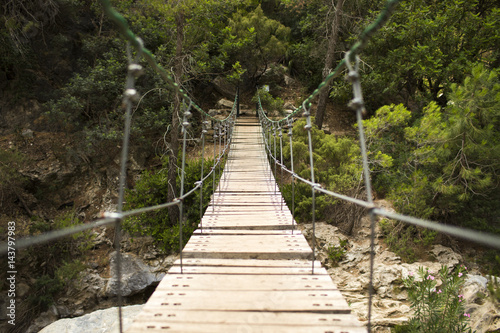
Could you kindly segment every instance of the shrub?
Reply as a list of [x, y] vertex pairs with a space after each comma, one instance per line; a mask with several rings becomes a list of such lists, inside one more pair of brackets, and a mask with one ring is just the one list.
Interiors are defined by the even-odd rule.
[[65, 286], [72, 282], [78, 275], [82, 271], [86, 268], [86, 265], [80, 260], [77, 259], [73, 261], [68, 261], [63, 260], [63, 264], [55, 270], [55, 275], [58, 281], [64, 286]]
[[420, 266], [418, 273], [419, 279], [416, 278], [412, 272], [404, 281], [404, 285], [408, 290], [408, 295], [414, 315], [409, 321], [407, 325], [398, 327], [395, 331], [400, 332], [419, 332], [434, 333], [471, 332], [468, 322], [470, 314], [465, 312], [464, 297], [461, 292], [467, 273], [467, 268], [463, 266], [458, 267], [455, 271], [450, 271], [447, 266], [443, 266], [436, 274]]
[[[178, 221], [171, 221], [167, 209], [162, 209], [131, 217], [124, 222], [124, 229], [132, 235], [151, 235], [158, 247], [167, 253], [179, 251], [179, 228]], [[137, 209], [167, 203], [168, 184], [168, 159], [163, 159], [163, 167], [155, 172], [145, 171], [141, 176], [134, 189], [126, 191], [126, 199], [125, 210]], [[192, 233], [196, 228], [200, 215], [200, 193], [197, 191], [183, 201], [184, 214], [183, 229], [183, 239], [185, 245]], [[201, 159], [186, 161], [185, 174], [185, 193], [189, 190], [194, 187], [196, 182], [200, 179], [201, 171]], [[202, 210], [205, 210], [210, 200], [213, 178], [209, 177], [203, 184], [203, 191]], [[206, 160], [204, 164], [205, 176], [212, 166], [214, 161]], [[179, 193], [180, 187], [180, 179], [176, 182], [178, 186], [177, 193]]]
[[[326, 134], [313, 125], [312, 133], [314, 152], [313, 152], [315, 179], [316, 183], [320, 183], [325, 189], [355, 197], [360, 197], [364, 192], [358, 143], [354, 139], [347, 137], [338, 137]], [[316, 197], [316, 218], [324, 219], [328, 222], [338, 224], [348, 218], [352, 221], [359, 220], [363, 213], [361, 208], [355, 207], [346, 202], [317, 192]], [[305, 119], [298, 119], [294, 125], [293, 130], [293, 141], [294, 171], [303, 178], [310, 179], [308, 140], [307, 132], [304, 128]], [[304, 221], [310, 218], [312, 202], [312, 192], [310, 186], [299, 181], [295, 185], [295, 213], [298, 220]], [[281, 191], [287, 203], [291, 204], [291, 185], [284, 185]], [[283, 152], [285, 164], [290, 165], [290, 145], [284, 145]], [[349, 234], [352, 230], [352, 225], [344, 230]], [[284, 135], [284, 142], [289, 142], [288, 136]]]
[[279, 116], [283, 115], [284, 109], [284, 102], [280, 97], [275, 98], [265, 89], [262, 88], [257, 91], [256, 95], [252, 98], [252, 102], [257, 103], [260, 96], [261, 104], [264, 110], [270, 114]]
[[338, 246], [334, 245], [330, 246], [327, 250], [327, 254], [330, 261], [333, 267], [337, 267], [339, 263], [344, 257], [348, 247], [348, 240], [346, 239], [343, 240], [339, 238], [339, 244]]
[[38, 308], [42, 311], [47, 310], [50, 305], [54, 303], [54, 298], [55, 294], [61, 291], [62, 287], [61, 282], [56, 278], [52, 278], [48, 275], [43, 275], [35, 281], [33, 286], [33, 290], [28, 297], [29, 304], [33, 307]]

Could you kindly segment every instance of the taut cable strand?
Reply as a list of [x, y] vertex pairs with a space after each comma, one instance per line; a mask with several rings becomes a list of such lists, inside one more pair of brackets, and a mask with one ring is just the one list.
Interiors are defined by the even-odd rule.
[[359, 131], [359, 141], [362, 158], [363, 171], [366, 191], [367, 193], [367, 202], [372, 206], [369, 210], [370, 220], [370, 262], [369, 285], [368, 316], [368, 322], [367, 327], [369, 333], [371, 332], [372, 301], [373, 299], [373, 281], [374, 259], [375, 254], [374, 250], [375, 228], [375, 216], [373, 212], [373, 204], [372, 191], [369, 167], [362, 120], [362, 116], [364, 109], [364, 104], [360, 80], [359, 69], [359, 56], [355, 57], [356, 62], [353, 68], [350, 58], [350, 52], [347, 52], [345, 56], [345, 61], [349, 71], [346, 79], [352, 84], [354, 97], [348, 105], [356, 112], [358, 129]]
[[[276, 179], [277, 175], [277, 159], [276, 161], [277, 153], [277, 145], [276, 141], [277, 131], [277, 125], [273, 124], [273, 133], [272, 131], [273, 136], [273, 140], [274, 156], [273, 154], [274, 160], [274, 176]], [[275, 196], [277, 193], [277, 188], [278, 186], [276, 181], [275, 180], [274, 192]]]
[[[137, 62], [142, 52], [139, 48], [136, 59], [133, 60], [130, 48], [130, 44], [127, 45], [128, 65], [128, 71], [124, 96], [123, 103], [125, 111], [125, 120], [121, 160], [121, 164], [119, 180], [119, 192], [117, 206], [117, 213], [121, 216], [123, 209], [123, 205], [126, 177], [126, 173], [131, 123], [131, 113], [133, 101], [139, 101], [139, 95], [135, 88], [135, 81], [142, 73], [142, 67]], [[119, 327], [120, 333], [123, 331], [122, 308], [121, 271], [121, 225], [123, 221], [123, 217], [116, 219], [115, 228], [115, 237], [114, 241], [115, 251], [115, 256], [118, 296], [118, 305]], [[142, 40], [137, 38], [137, 44], [142, 46]]]
[[[189, 118], [191, 118], [192, 114], [190, 111], [191, 107], [191, 101], [183, 114], [182, 130], [183, 138], [182, 163], [181, 161], [181, 177], [180, 198], [184, 197], [184, 188], [185, 172], [186, 150], [187, 130], [190, 125]], [[183, 202], [181, 198], [179, 206], [179, 232], [180, 266], [180, 271], [183, 275], [183, 257], [182, 253], [183, 245]]]
[[291, 203], [292, 209], [292, 233], [293, 235], [295, 224], [295, 187], [294, 168], [293, 147], [293, 139], [292, 141], [293, 133], [293, 118], [289, 118], [288, 123], [289, 129], [289, 133], [290, 153], [290, 157], [291, 163], [290, 161], [291, 168], [291, 172], [292, 194], [292, 205]]
[[[212, 193], [215, 193], [216, 175], [216, 155], [217, 135], [217, 125], [218, 127], [217, 123], [213, 128], [213, 142], [214, 140], [213, 147], [213, 165], [212, 170], [213, 174], [212, 189]], [[215, 205], [216, 204], [212, 205], [212, 213], [216, 212], [215, 211]]]
[[201, 164], [201, 177], [200, 184], [201, 182], [200, 191], [200, 203], [199, 207], [200, 213], [200, 228], [202, 234], [203, 232], [203, 221], [202, 223], [203, 215], [203, 187], [204, 169], [204, 165], [205, 143], [205, 136], [207, 132], [207, 128], [208, 122], [204, 116], [203, 115], [202, 122], [202, 143]]
[[[280, 167], [281, 177], [280, 185], [282, 188], [283, 184], [283, 134], [281, 126], [279, 128], [279, 135], [280, 147], [280, 151], [281, 169]], [[283, 210], [283, 200], [282, 196], [280, 196], [280, 200], [281, 210]]]
[[[310, 105], [306, 105], [306, 101], [303, 104], [304, 115], [306, 118], [306, 123], [305, 127], [304, 127], [308, 134], [308, 145], [310, 161], [311, 181], [315, 185], [314, 163], [313, 154], [312, 135], [311, 130], [312, 132], [312, 125], [310, 109]], [[312, 266], [312, 274], [314, 274], [314, 264], [316, 257], [316, 250], [315, 252], [316, 244], [316, 237], [315, 232], [316, 226], [315, 215], [315, 186], [311, 186], [312, 196], [312, 223], [313, 227], [312, 234], [312, 247], [313, 251]]]

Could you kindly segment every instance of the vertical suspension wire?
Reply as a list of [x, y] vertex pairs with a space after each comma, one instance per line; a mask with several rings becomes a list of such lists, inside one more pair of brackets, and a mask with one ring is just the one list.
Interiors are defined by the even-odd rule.
[[267, 125], [267, 140], [268, 138], [267, 145], [267, 152], [269, 168], [269, 182], [271, 185], [273, 176], [272, 173], [272, 167], [271, 148], [272, 150], [271, 143], [271, 125], [269, 122]]
[[[185, 170], [186, 152], [187, 130], [190, 125], [188, 120], [192, 115], [190, 111], [192, 103], [191, 100], [183, 115], [182, 129], [183, 139], [182, 161], [181, 164], [181, 180], [180, 197], [184, 196], [184, 188]], [[182, 253], [183, 247], [183, 200], [181, 200], [179, 204], [179, 235], [180, 267], [180, 271], [183, 275], [183, 257]]]
[[218, 191], [220, 191], [221, 179], [221, 169], [222, 151], [222, 146], [221, 148], [222, 140], [222, 124], [220, 124], [218, 128], [219, 129], [218, 136], [219, 140], [218, 161], [218, 187], [217, 185]]
[[293, 118], [290, 118], [288, 122], [289, 130], [289, 134], [288, 132], [289, 138], [290, 148], [291, 168], [291, 172], [292, 194], [292, 204], [291, 202], [292, 210], [292, 234], [294, 233], [295, 225], [295, 185], [294, 187], [295, 181], [294, 165], [293, 150], [293, 139], [292, 141], [293, 133]]
[[205, 147], [205, 136], [207, 132], [206, 128], [208, 123], [205, 116], [203, 116], [202, 119], [202, 136], [201, 134], [202, 142], [201, 164], [200, 186], [200, 203], [199, 207], [200, 213], [200, 230], [202, 234], [203, 232], [203, 192], [204, 180], [203, 182], [204, 176], [204, 169]]
[[[273, 148], [274, 172], [274, 176], [276, 180], [277, 172], [277, 158], [276, 160], [277, 152], [277, 145], [276, 138], [277, 134], [276, 131], [277, 125], [273, 124], [273, 133], [272, 131], [273, 137]], [[275, 184], [274, 189], [274, 193], [276, 197], [277, 191], [277, 187], [278, 185], [275, 179], [274, 184]]]
[[[283, 141], [282, 143], [283, 135], [281, 124], [279, 127], [279, 132], [280, 150], [280, 158], [281, 168], [280, 166], [281, 172], [281, 183], [280, 185], [282, 191], [283, 187]], [[281, 194], [280, 196], [281, 210], [283, 210], [283, 197]]]
[[[312, 126], [310, 109], [310, 103], [308, 106], [304, 101], [303, 105], [304, 113], [307, 122], [304, 128], [305, 128], [308, 134], [309, 155], [310, 159], [311, 177], [311, 182], [315, 185], [314, 164], [313, 158], [312, 135]], [[315, 219], [315, 186], [311, 186], [312, 194], [312, 222], [313, 226], [312, 239], [312, 248], [313, 252], [312, 269], [312, 274], [314, 274], [314, 264], [316, 257], [316, 250], [315, 252], [316, 243], [315, 228], [316, 230]]]
[[[119, 180], [119, 189], [117, 207], [117, 216], [115, 224], [115, 237], [114, 241], [116, 258], [115, 256], [118, 296], [118, 306], [119, 328], [119, 332], [123, 333], [123, 316], [122, 312], [123, 302], [121, 277], [122, 271], [121, 264], [121, 225], [123, 221], [122, 213], [123, 209], [124, 197], [126, 178], [126, 173], [131, 125], [131, 115], [132, 103], [140, 98], [135, 86], [135, 81], [142, 73], [142, 66], [137, 63], [143, 52], [138, 51], [135, 60], [132, 59], [132, 54], [129, 42], [127, 46], [128, 70], [124, 95], [122, 106], [125, 108], [125, 119], [121, 158], [121, 162]], [[142, 40], [138, 38], [136, 43], [143, 44]]]
[[214, 140], [213, 147], [213, 160], [212, 173], [213, 177], [212, 186], [213, 199], [214, 199], [212, 203], [212, 213], [214, 213], [215, 209], [215, 193], [216, 173], [216, 154], [217, 138], [217, 134], [218, 124], [213, 125], [213, 142]]
[[[226, 146], [228, 141], [227, 142], [228, 134], [228, 121], [226, 121], [224, 125], [224, 150], [226, 150]], [[224, 181], [225, 182], [226, 180], [226, 171], [225, 173], [223, 169]], [[222, 160], [227, 161], [226, 156], [224, 153], [224, 159]]]
[[369, 209], [370, 221], [370, 263], [369, 286], [368, 315], [368, 333], [370, 333], [372, 324], [371, 322], [373, 297], [373, 280], [374, 260], [375, 254], [374, 250], [375, 234], [375, 218], [370, 174], [363, 126], [362, 119], [362, 114], [364, 111], [364, 103], [362, 93], [359, 71], [359, 56], [355, 57], [356, 62], [354, 68], [350, 61], [350, 52], [347, 52], [345, 56], [345, 61], [349, 71], [348, 73], [347, 80], [352, 84], [354, 98], [350, 101], [349, 105], [356, 113], [359, 136], [360, 147], [362, 158], [363, 171], [367, 196], [367, 202], [371, 205], [371, 209]]

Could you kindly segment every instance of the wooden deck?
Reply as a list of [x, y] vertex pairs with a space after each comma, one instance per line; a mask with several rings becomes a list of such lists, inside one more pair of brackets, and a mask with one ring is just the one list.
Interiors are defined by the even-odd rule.
[[127, 332], [243, 332], [247, 333], [266, 332], [317, 332], [354, 333], [367, 331], [352, 314], [348, 305], [320, 263], [315, 261], [314, 274], [312, 274], [312, 250], [299, 230], [292, 230], [292, 217], [271, 176], [262, 141], [260, 128], [255, 118], [239, 118], [235, 129], [232, 146], [219, 189], [214, 195], [199, 226], [183, 250], [183, 266], [182, 275], [179, 260], [169, 271]]

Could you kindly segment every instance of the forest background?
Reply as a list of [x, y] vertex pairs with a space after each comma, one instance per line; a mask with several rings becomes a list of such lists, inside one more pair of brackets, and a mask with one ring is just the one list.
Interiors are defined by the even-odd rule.
[[[500, 78], [500, 7], [495, 0], [412, 0], [399, 3], [389, 22], [373, 37], [361, 54], [361, 78], [367, 113], [364, 120], [376, 198], [389, 200], [398, 212], [493, 233], [500, 234]], [[2, 211], [0, 227], [6, 231], [7, 221], [26, 221], [19, 234], [31, 235], [90, 220], [98, 212], [91, 212], [92, 200], [67, 198], [63, 193], [77, 178], [100, 179], [101, 193], [116, 185], [116, 158], [120, 150], [123, 122], [121, 103], [126, 73], [127, 46], [96, 0], [4, 1], [0, 8], [0, 135], [0, 187]], [[238, 85], [244, 102], [250, 104], [258, 86], [269, 85], [268, 106], [282, 112], [286, 91], [283, 74], [294, 79], [297, 87], [293, 102], [297, 106], [333, 70], [360, 33], [380, 12], [386, 1], [304, 0], [177, 0], [113, 0], [112, 5], [125, 16], [131, 28], [160, 63], [202, 108], [209, 110], [221, 96], [232, 99]], [[132, 130], [132, 149], [143, 173], [129, 182], [128, 206], [133, 207], [175, 199], [177, 170], [179, 100], [152, 69], [145, 65], [146, 73], [137, 82], [138, 91], [147, 95], [134, 112]], [[352, 88], [340, 77], [314, 101], [317, 180], [326, 188], [359, 197], [364, 195], [357, 138], [353, 134], [354, 122], [348, 124], [342, 135], [321, 130], [325, 122], [346, 111]], [[439, 241], [460, 249], [462, 242], [384, 219], [381, 223], [386, 243], [407, 261], [415, 260], [423, 247]], [[178, 212], [174, 209], [160, 215], [145, 216], [145, 226], [131, 220], [127, 230], [153, 234], [165, 252], [176, 251], [172, 237]], [[79, 246], [64, 244], [39, 252], [30, 260], [47, 262], [47, 254], [64, 248], [66, 255], [51, 258], [38, 277], [44, 287], [71, 267], [70, 257], [85, 252], [85, 236], [81, 236]], [[347, 217], [353, 218], [342, 229], [347, 233], [354, 233], [358, 214], [348, 205], [319, 195], [316, 216], [337, 226]], [[72, 175], [60, 174], [43, 181], [25, 166], [43, 160], [45, 152], [29, 150], [31, 144], [42, 141], [61, 164], [71, 165]], [[307, 173], [306, 136], [299, 123], [294, 128], [297, 173]], [[297, 219], [308, 221], [311, 207], [310, 190], [298, 186]], [[485, 251], [477, 260], [484, 263], [486, 270], [495, 271], [496, 251]], [[201, 117], [195, 115], [191, 137], [199, 136]], [[191, 167], [193, 174], [199, 174], [196, 160]], [[287, 198], [291, 194], [287, 184], [282, 189]], [[43, 307], [43, 298], [33, 301]]]

